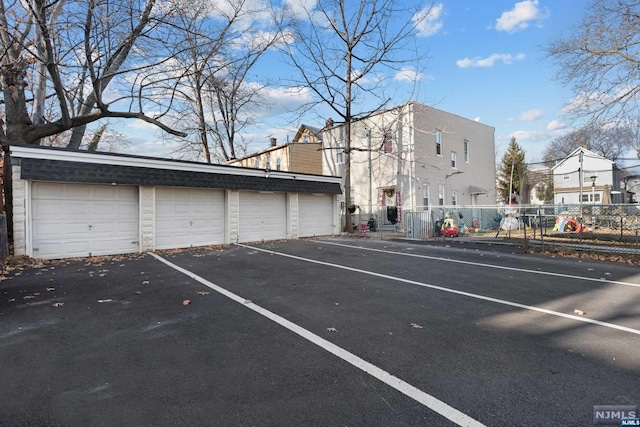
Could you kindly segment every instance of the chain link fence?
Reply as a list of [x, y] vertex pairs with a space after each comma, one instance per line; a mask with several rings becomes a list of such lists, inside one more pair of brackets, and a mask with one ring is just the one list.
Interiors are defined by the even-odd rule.
[[[583, 250], [605, 247], [611, 251], [615, 251], [636, 253], [640, 251], [640, 204], [581, 205], [516, 205], [494, 206], [441, 206], [421, 207], [411, 210], [400, 207], [392, 211], [385, 207], [381, 207], [373, 213], [360, 212], [356, 219], [360, 234], [375, 238], [403, 237], [410, 239], [431, 239], [458, 238], [485, 240], [518, 240], [526, 245], [542, 245], [547, 244], [575, 246]], [[395, 223], [390, 218], [395, 216]]]

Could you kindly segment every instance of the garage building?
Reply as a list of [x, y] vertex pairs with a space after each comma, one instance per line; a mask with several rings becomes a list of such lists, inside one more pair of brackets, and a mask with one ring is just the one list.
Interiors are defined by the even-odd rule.
[[10, 187], [12, 207], [14, 254], [39, 258], [62, 258], [130, 253], [177, 248], [329, 235], [339, 233], [338, 200], [341, 178], [335, 177], [216, 165], [119, 154], [78, 151], [36, 146], [10, 145], [11, 177], [5, 181]]

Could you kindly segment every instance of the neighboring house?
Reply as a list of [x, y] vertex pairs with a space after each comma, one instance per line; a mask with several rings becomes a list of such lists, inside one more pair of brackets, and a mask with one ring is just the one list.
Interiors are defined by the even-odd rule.
[[321, 149], [322, 149], [321, 136], [321, 130], [317, 128], [305, 125], [301, 125], [292, 142], [288, 142], [278, 146], [276, 138], [271, 138], [271, 146], [264, 150], [228, 162], [229, 165], [253, 168], [285, 171], [314, 174], [321, 174], [322, 170]]
[[554, 183], [554, 203], [558, 205], [586, 203], [597, 204], [625, 203], [625, 199], [620, 186], [622, 171], [614, 162], [584, 148], [579, 147], [552, 168]]
[[[408, 210], [426, 210], [432, 207], [448, 205], [494, 205], [496, 198], [495, 182], [496, 178], [494, 128], [490, 126], [415, 102], [409, 102], [400, 106], [374, 114], [351, 124], [351, 200], [364, 214], [376, 213], [381, 207], [383, 212], [399, 208], [399, 215]], [[342, 176], [344, 172], [344, 124], [334, 124], [329, 120], [323, 132], [323, 174]]]

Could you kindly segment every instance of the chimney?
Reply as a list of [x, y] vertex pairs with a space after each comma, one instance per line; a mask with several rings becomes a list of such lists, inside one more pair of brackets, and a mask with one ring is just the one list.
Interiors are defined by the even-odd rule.
[[326, 121], [325, 126], [326, 129], [332, 128], [334, 124], [333, 120], [330, 118], [329, 117]]
[[272, 137], [271, 139], [270, 137], [270, 141], [271, 147], [275, 147], [277, 144], [277, 138]]

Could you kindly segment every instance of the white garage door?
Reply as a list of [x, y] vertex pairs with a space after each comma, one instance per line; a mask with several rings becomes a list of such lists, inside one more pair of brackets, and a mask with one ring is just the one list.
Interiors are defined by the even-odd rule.
[[329, 235], [333, 234], [334, 208], [333, 197], [329, 195], [320, 195], [300, 194], [298, 200], [298, 210], [299, 214], [298, 221], [298, 233], [300, 237], [321, 236]]
[[239, 242], [246, 242], [283, 239], [287, 237], [286, 195], [282, 193], [241, 192], [239, 196]]
[[117, 254], [137, 252], [139, 247], [138, 187], [103, 185], [48, 183], [34, 182], [31, 189], [32, 236], [33, 256], [41, 258], [60, 258]]
[[225, 198], [223, 190], [184, 188], [164, 188], [158, 187], [156, 191], [156, 210], [155, 243], [156, 249], [164, 249], [179, 248], [221, 244], [225, 242]]

